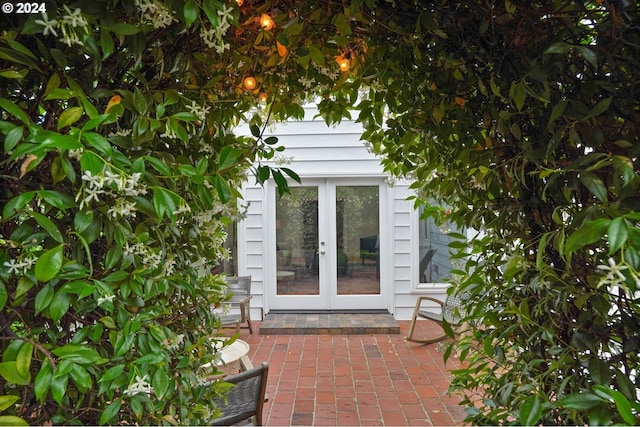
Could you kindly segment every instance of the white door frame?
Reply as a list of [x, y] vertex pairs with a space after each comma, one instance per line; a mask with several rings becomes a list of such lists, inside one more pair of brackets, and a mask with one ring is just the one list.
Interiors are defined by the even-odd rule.
[[[276, 192], [273, 183], [265, 187], [266, 210], [263, 214], [266, 235], [264, 251], [265, 272], [264, 293], [266, 299], [264, 307], [269, 310], [354, 310], [391, 309], [393, 298], [392, 266], [390, 261], [393, 257], [392, 243], [391, 206], [390, 193], [382, 177], [360, 178], [326, 177], [328, 178], [302, 178], [302, 186], [318, 186], [318, 225], [319, 241], [325, 241], [323, 249], [325, 253], [319, 256], [320, 280], [320, 295], [277, 295], [277, 257], [275, 249], [276, 231]], [[336, 221], [335, 215], [336, 205], [336, 186], [375, 186], [379, 186], [379, 237], [380, 259], [380, 294], [372, 295], [337, 295], [337, 263], [328, 261], [337, 259], [335, 239]], [[291, 186], [300, 186], [292, 181]]]

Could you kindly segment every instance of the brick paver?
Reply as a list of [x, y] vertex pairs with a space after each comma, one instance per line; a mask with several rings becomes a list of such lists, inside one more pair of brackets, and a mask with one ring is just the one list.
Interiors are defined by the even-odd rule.
[[[252, 346], [249, 355], [255, 366], [266, 360], [269, 364], [269, 376], [267, 386], [268, 401], [265, 405], [263, 419], [266, 425], [306, 425], [310, 426], [333, 425], [347, 426], [402, 425], [463, 425], [464, 413], [456, 404], [457, 398], [446, 393], [450, 370], [459, 367], [456, 359], [450, 360], [445, 367], [438, 344], [423, 346], [403, 341], [408, 329], [408, 322], [399, 321], [400, 334], [342, 335], [265, 335], [260, 333], [260, 323], [256, 324], [253, 335], [242, 329], [240, 337]], [[439, 332], [427, 321], [420, 321], [417, 326], [426, 334]]]

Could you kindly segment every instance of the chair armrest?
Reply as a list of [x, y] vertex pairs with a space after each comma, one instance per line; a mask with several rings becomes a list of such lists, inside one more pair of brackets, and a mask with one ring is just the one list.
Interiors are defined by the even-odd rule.
[[444, 301], [437, 299], [433, 297], [425, 296], [419, 296], [416, 302], [415, 311], [420, 310], [423, 301], [429, 301], [434, 302], [440, 305], [441, 308], [444, 308]]

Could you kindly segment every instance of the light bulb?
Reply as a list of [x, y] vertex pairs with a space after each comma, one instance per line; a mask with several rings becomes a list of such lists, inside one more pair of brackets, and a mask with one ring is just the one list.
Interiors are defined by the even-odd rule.
[[249, 90], [253, 90], [256, 87], [257, 83], [255, 78], [253, 77], [246, 77], [244, 80], [244, 84], [245, 88]]
[[266, 103], [268, 101], [268, 97], [267, 93], [263, 92], [261, 92], [258, 97], [259, 101], [262, 103]]
[[350, 66], [350, 60], [346, 58], [341, 58], [337, 60], [339, 67], [342, 72], [345, 72], [349, 70]]
[[263, 29], [268, 31], [274, 28], [275, 24], [272, 18], [267, 14], [262, 14], [260, 18], [260, 24]]
[[242, 6], [244, 2], [244, 0], [235, 0], [238, 6]]

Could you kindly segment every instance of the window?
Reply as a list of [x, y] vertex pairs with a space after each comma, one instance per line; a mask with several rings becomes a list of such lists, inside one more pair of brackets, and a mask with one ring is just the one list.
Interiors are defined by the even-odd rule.
[[423, 208], [421, 207], [419, 211], [419, 283], [442, 283], [448, 278], [451, 270], [455, 268], [451, 259], [448, 244], [454, 240], [448, 233], [456, 230], [448, 229], [449, 225], [441, 227], [436, 224], [432, 218], [422, 218]]

